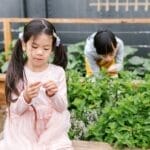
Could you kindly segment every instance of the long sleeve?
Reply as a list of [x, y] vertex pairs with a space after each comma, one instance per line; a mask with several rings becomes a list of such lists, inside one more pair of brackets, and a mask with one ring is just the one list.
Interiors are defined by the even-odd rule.
[[31, 104], [26, 103], [26, 102], [23, 96], [23, 83], [24, 82], [20, 81], [17, 86], [17, 87], [19, 91], [20, 95], [18, 97], [16, 94], [12, 93], [11, 96], [14, 101], [15, 102], [11, 102], [10, 108], [10, 112], [14, 113], [18, 115], [21, 115], [28, 109]]
[[49, 98], [53, 101], [52, 102], [54, 107], [58, 112], [61, 112], [65, 110], [66, 109], [67, 109], [68, 104], [67, 99], [67, 95], [66, 80], [65, 73], [63, 69], [61, 67], [60, 69], [58, 79], [58, 83], [57, 87], [58, 85], [58, 90], [56, 94], [53, 96]]
[[87, 62], [88, 64], [89, 62], [89, 65], [93, 73], [94, 74], [98, 74], [100, 70], [100, 68], [97, 64], [96, 61], [96, 57], [98, 57], [98, 54], [97, 56], [96, 51], [93, 45], [93, 39], [95, 35], [95, 33], [94, 33], [89, 37], [87, 38], [85, 46], [84, 52]]
[[115, 59], [116, 63], [116, 70], [119, 71], [123, 69], [123, 65], [124, 53], [124, 44], [122, 40], [116, 37], [117, 43], [118, 43], [117, 47], [118, 51], [117, 51]]
[[16, 101], [11, 103], [10, 107], [10, 111], [13, 113], [14, 113], [18, 115], [22, 115], [30, 106], [30, 104], [26, 103], [26, 102], [23, 96], [23, 90], [20, 95], [18, 96], [20, 97], [18, 97], [14, 95], [13, 94], [14, 99], [18, 98], [17, 99]]

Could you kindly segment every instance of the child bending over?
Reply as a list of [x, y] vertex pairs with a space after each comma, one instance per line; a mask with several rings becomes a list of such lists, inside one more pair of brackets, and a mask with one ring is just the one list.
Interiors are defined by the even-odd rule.
[[108, 74], [113, 75], [111, 76], [116, 76], [119, 71], [123, 68], [124, 47], [123, 41], [119, 38], [114, 35], [111, 31], [107, 30], [102, 30], [95, 33], [88, 37], [86, 41], [85, 48], [84, 52], [86, 61], [86, 72], [87, 76], [95, 75], [99, 74], [101, 68], [103, 67], [107, 70]]

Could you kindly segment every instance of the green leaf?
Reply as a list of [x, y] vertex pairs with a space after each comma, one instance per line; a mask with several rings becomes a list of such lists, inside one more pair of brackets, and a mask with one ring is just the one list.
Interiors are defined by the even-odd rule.
[[78, 108], [83, 108], [85, 104], [85, 100], [82, 100], [78, 98], [75, 98], [75, 99], [72, 104]]
[[150, 71], [150, 60], [148, 59], [146, 59], [143, 65], [143, 67], [146, 69], [144, 70]]
[[134, 56], [128, 60], [130, 64], [134, 65], [138, 66], [136, 65], [140, 65], [144, 64], [144, 59], [142, 57], [136, 56]]
[[7, 70], [9, 63], [8, 61], [4, 63], [1, 67], [2, 74], [3, 72], [4, 74]]
[[134, 48], [130, 46], [125, 46], [125, 52], [124, 57], [127, 57], [128, 55], [132, 55], [139, 50], [136, 48]]

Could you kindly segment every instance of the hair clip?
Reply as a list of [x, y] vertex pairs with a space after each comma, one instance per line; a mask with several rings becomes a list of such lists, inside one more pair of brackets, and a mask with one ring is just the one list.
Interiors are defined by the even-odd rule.
[[56, 46], [58, 47], [60, 44], [61, 40], [60, 39], [54, 31], [53, 34], [53, 35], [56, 39]]
[[23, 32], [20, 32], [18, 36], [18, 37], [22, 42], [23, 40]]

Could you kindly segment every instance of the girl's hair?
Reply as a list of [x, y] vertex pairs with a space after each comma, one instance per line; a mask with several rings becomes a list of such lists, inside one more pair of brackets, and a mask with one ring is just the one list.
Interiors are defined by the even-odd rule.
[[96, 49], [96, 52], [101, 55], [106, 55], [114, 52], [114, 48], [118, 47], [117, 46], [117, 42], [114, 34], [109, 30], [100, 30], [102, 31], [98, 31], [94, 37], [94, 45]]
[[44, 33], [50, 36], [52, 36], [53, 40], [53, 47], [54, 55], [53, 64], [55, 64], [61, 66], [65, 69], [67, 65], [67, 56], [66, 51], [62, 44], [60, 44], [56, 46], [57, 38], [57, 36], [55, 28], [51, 23], [46, 20], [42, 19], [36, 19], [29, 22], [29, 23], [24, 26], [23, 36], [21, 41], [20, 37], [17, 41], [13, 50], [12, 54], [8, 68], [6, 78], [5, 90], [6, 98], [6, 102], [9, 104], [14, 101], [12, 98], [11, 94], [13, 93], [18, 96], [19, 96], [19, 92], [17, 88], [17, 86], [19, 82], [24, 80], [23, 73], [24, 75], [24, 66], [27, 60], [23, 55], [22, 40], [23, 40], [24, 43], [27, 43], [30, 39], [31, 37], [35, 37], [41, 33]]

